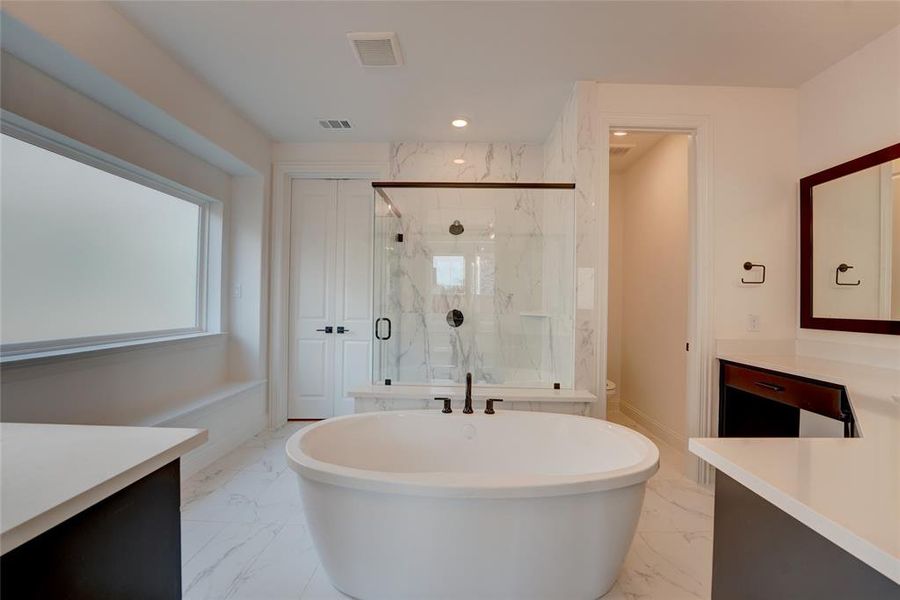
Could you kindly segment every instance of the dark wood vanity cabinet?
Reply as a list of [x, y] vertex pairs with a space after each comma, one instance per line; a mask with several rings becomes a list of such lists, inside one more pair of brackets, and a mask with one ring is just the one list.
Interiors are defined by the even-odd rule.
[[719, 437], [800, 437], [800, 411], [804, 410], [843, 422], [844, 437], [853, 437], [855, 433], [853, 415], [844, 388], [837, 385], [726, 361], [720, 362]]
[[181, 556], [180, 460], [176, 459], [6, 553], [0, 557], [0, 596], [5, 600], [119, 600], [176, 600], [182, 598]]

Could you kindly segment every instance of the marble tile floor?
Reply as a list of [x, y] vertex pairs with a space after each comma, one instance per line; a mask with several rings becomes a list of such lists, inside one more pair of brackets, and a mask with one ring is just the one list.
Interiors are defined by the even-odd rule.
[[[182, 536], [183, 592], [186, 599], [320, 600], [348, 598], [333, 588], [319, 563], [306, 527], [295, 474], [287, 467], [283, 449], [286, 439], [306, 423], [290, 423], [278, 430], [262, 433], [182, 484]], [[682, 476], [683, 453], [654, 439], [661, 451], [661, 470], [649, 481], [638, 530], [617, 583], [603, 600], [672, 600], [709, 598], [711, 576], [713, 494]], [[616, 413], [610, 419], [649, 434], [626, 416]]]

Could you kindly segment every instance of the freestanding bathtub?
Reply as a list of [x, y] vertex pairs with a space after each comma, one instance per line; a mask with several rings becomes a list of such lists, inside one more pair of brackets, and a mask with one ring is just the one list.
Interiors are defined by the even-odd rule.
[[501, 410], [493, 414], [444, 414], [438, 411], [400, 411], [360, 414], [326, 420], [299, 431], [286, 444], [287, 460], [298, 474], [307, 521], [322, 564], [335, 587], [354, 598], [387, 600], [440, 598], [458, 600], [511, 599], [574, 600], [599, 598], [611, 588], [632, 540], [642, 504], [645, 483], [658, 469], [658, 448], [644, 436], [625, 427], [589, 417]]

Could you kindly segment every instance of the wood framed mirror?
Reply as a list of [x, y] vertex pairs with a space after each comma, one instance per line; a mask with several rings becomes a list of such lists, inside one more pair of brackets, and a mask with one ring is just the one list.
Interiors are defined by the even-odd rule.
[[800, 328], [900, 335], [900, 143], [899, 143], [800, 179], [800, 294]]

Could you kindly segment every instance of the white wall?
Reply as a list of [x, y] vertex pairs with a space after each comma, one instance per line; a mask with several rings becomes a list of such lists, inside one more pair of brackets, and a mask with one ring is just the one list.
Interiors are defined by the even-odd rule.
[[181, 408], [187, 408], [190, 401], [208, 392], [226, 380], [226, 336], [216, 336], [210, 339], [179, 342], [157, 348], [149, 348], [19, 367], [3, 367], [2, 375], [2, 421], [95, 424], [134, 425], [159, 419]]
[[799, 175], [805, 176], [898, 142], [900, 138], [900, 26], [898, 26], [799, 86]]
[[[799, 137], [798, 150], [799, 162], [795, 177], [799, 178], [825, 169], [900, 141], [900, 25], [801, 85], [799, 89]], [[798, 352], [896, 367], [900, 362], [900, 337], [883, 335], [797, 329]]]
[[231, 187], [231, 176], [179, 147], [132, 122], [112, 110], [62, 84], [39, 70], [4, 51], [0, 53], [0, 75], [3, 84], [0, 88], [0, 104], [2, 108], [57, 132], [217, 199], [228, 200]]
[[652, 424], [654, 431], [663, 432], [665, 438], [682, 445], [686, 436], [686, 384], [687, 354], [684, 350], [687, 328], [689, 270], [688, 141], [687, 135], [671, 135], [663, 138], [622, 174], [624, 189], [621, 242], [621, 351], [621, 378], [619, 392], [622, 411]]
[[[592, 85], [593, 110], [612, 119], [627, 120], [619, 115], [675, 115], [708, 117], [711, 130], [712, 158], [709, 193], [713, 207], [714, 263], [713, 285], [715, 302], [714, 335], [718, 338], [746, 338], [793, 339], [796, 326], [796, 229], [797, 225], [796, 180], [796, 91], [789, 89], [689, 86], [630, 85], [597, 83]], [[748, 260], [768, 266], [766, 285], [760, 286], [741, 285], [740, 280], [745, 273], [741, 265]], [[748, 332], [747, 314], [760, 315], [760, 332]]]
[[[592, 310], [579, 310], [576, 376], [580, 373], [588, 386], [600, 385], [607, 368], [607, 346], [596, 343], [608, 335], [607, 293], [609, 238], [609, 174], [604, 149], [609, 133], [604, 126], [645, 126], [648, 120], [661, 127], [674, 122], [703, 123], [707, 131], [708, 156], [706, 190], [711, 209], [709, 215], [712, 251], [712, 308], [705, 314], [713, 320], [711, 335], [716, 338], [786, 340], [793, 340], [796, 328], [796, 193], [797, 91], [792, 89], [615, 84], [577, 82], [573, 102], [567, 104], [548, 141], [555, 146], [545, 153], [545, 164], [560, 165], [564, 156], [574, 163], [577, 210], [576, 254], [579, 270], [592, 273], [591, 281], [579, 280], [578, 296], [589, 297], [593, 302]], [[762, 286], [741, 285], [742, 265], [747, 260], [768, 265], [767, 282]], [[749, 314], [759, 315], [760, 331], [748, 332]], [[558, 140], [574, 138], [563, 152]], [[698, 414], [691, 416], [692, 422], [700, 423]], [[605, 411], [596, 411], [595, 416], [605, 417]]]
[[[182, 132], [175, 132], [172, 137], [183, 138], [188, 129], [260, 174], [267, 174], [270, 164], [270, 140], [210, 86], [176, 60], [116, 10], [113, 4], [102, 2], [44, 2], [12, 1], [3, 3], [3, 12], [19, 24], [65, 52], [64, 58], [72, 60], [72, 64], [87, 65], [96, 77], [96, 87], [108, 80], [118, 85], [120, 95], [127, 93], [171, 117], [181, 125]], [[43, 67], [45, 71], [55, 65], [60, 67], [62, 59]], [[82, 92], [89, 95], [101, 92], [88, 87]], [[63, 81], [67, 74], [61, 71], [55, 77]], [[79, 83], [72, 79], [70, 86]], [[29, 59], [40, 59], [36, 54]]]
[[335, 142], [333, 143], [276, 143], [272, 145], [272, 159], [274, 163], [298, 162], [327, 164], [332, 163], [381, 163], [387, 167], [391, 149], [391, 143], [363, 143]]
[[258, 175], [233, 177], [233, 184], [229, 218], [230, 222], [229, 251], [229, 284], [226, 288], [229, 312], [228, 322], [229, 328], [228, 374], [231, 380], [257, 380], [266, 378], [268, 311], [268, 248], [269, 198], [268, 178]]

